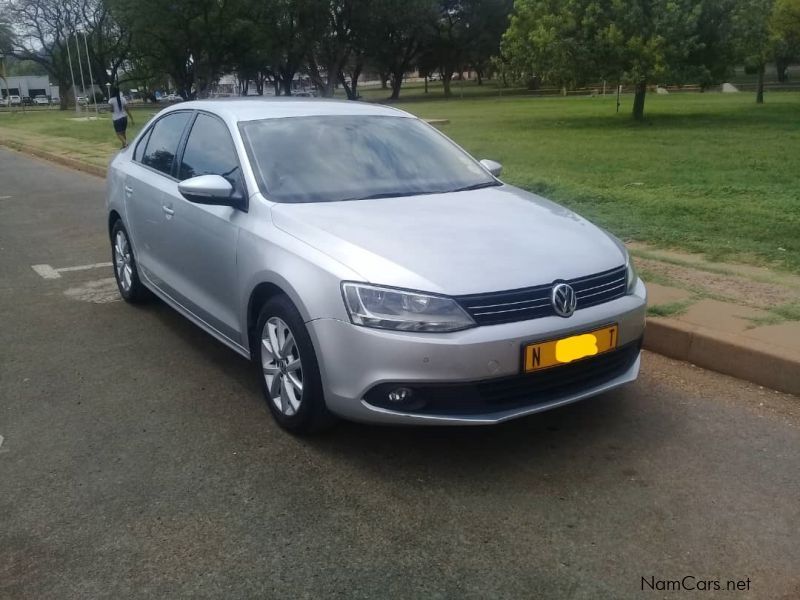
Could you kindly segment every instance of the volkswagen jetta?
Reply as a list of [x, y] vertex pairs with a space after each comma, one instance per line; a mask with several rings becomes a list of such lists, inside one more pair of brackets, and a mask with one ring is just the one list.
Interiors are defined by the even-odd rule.
[[110, 164], [107, 187], [108, 224], [115, 274], [122, 298], [137, 303], [154, 294], [214, 337], [258, 365], [264, 395], [275, 419], [288, 430], [302, 432], [321, 428], [338, 416], [359, 421], [416, 424], [489, 424], [542, 411], [602, 393], [634, 380], [638, 374], [647, 295], [622, 242], [564, 207], [500, 181], [499, 163], [475, 160], [438, 130], [404, 111], [372, 104], [313, 100], [256, 100], [190, 101], [161, 111]]

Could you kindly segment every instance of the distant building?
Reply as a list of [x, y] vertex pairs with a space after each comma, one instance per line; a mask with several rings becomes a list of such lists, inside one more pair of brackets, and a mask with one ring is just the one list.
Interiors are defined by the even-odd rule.
[[0, 93], [4, 99], [11, 95], [34, 98], [35, 96], [44, 95], [54, 100], [60, 99], [58, 86], [50, 86], [48, 76], [11, 76], [5, 78], [8, 88], [7, 90], [0, 79]]

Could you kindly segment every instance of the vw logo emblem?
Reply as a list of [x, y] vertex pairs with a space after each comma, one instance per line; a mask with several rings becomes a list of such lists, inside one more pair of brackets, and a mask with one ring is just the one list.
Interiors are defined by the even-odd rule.
[[558, 283], [553, 286], [551, 296], [551, 301], [554, 309], [557, 314], [562, 317], [570, 317], [575, 311], [577, 303], [576, 295], [574, 290], [568, 283]]

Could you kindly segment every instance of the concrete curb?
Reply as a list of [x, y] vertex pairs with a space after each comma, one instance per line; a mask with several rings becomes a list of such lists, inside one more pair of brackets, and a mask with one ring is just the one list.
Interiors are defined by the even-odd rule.
[[[780, 391], [800, 395], [800, 355], [794, 355], [788, 352], [781, 353], [774, 348], [756, 340], [745, 340], [737, 336], [718, 332], [661, 317], [650, 317], [647, 321], [644, 343], [645, 349], [679, 360], [689, 362], [698, 366], [746, 380]], [[106, 177], [106, 169], [9, 140], [0, 140], [0, 145], [102, 178]]]
[[783, 352], [762, 342], [711, 330], [677, 321], [656, 317], [648, 318], [643, 347], [651, 351], [705, 368], [746, 380], [780, 391], [800, 395], [800, 356], [787, 350]]
[[14, 140], [0, 140], [0, 145], [30, 155], [76, 170], [105, 179], [107, 168], [98, 166], [43, 150], [35, 147], [28, 146]]

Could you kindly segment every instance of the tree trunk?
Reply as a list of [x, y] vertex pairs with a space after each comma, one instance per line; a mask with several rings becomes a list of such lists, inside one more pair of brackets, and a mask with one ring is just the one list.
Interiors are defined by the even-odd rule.
[[789, 61], [779, 56], [776, 60], [777, 81], [781, 83], [786, 83], [788, 79], [787, 74], [787, 69], [789, 65]]
[[391, 76], [387, 73], [380, 73], [381, 87], [383, 89], [388, 89], [388, 82]]
[[638, 81], [635, 86], [635, 92], [633, 108], [633, 118], [639, 121], [643, 120], [644, 116], [644, 108], [646, 92], [646, 81]]
[[354, 71], [351, 75], [351, 88], [352, 100], [359, 100], [358, 85], [358, 80], [360, 76], [360, 68], [358, 71]]
[[442, 71], [442, 78], [444, 94], [445, 98], [450, 98], [452, 94], [451, 89], [451, 82], [453, 74], [447, 71]]
[[764, 104], [764, 84], [765, 66], [763, 63], [758, 66], [758, 78], [756, 100], [757, 104]]
[[483, 85], [483, 77], [482, 70], [478, 69], [476, 69], [476, 73], [477, 83], [479, 86]]
[[327, 70], [327, 77], [325, 89], [323, 91], [323, 97], [333, 97], [335, 94], [337, 79], [338, 68], [331, 66]]
[[68, 82], [63, 82], [59, 81], [59, 94], [60, 98], [59, 105], [59, 109], [63, 111], [68, 109], [70, 102], [69, 103], [70, 98], [74, 95], [70, 85]]
[[340, 70], [338, 77], [339, 82], [344, 89], [347, 96], [348, 100], [358, 100], [357, 84], [360, 73], [360, 67], [356, 67], [351, 73], [351, 82], [348, 83], [344, 72]]
[[392, 92], [389, 100], [395, 100], [399, 99], [400, 92], [403, 80], [403, 71], [392, 74], [391, 80], [391, 84]]
[[358, 100], [359, 97], [358, 92], [358, 81], [360, 77], [360, 74], [363, 68], [363, 63], [359, 60], [350, 72], [350, 86], [347, 85], [343, 74], [340, 75], [342, 84], [350, 100]]
[[424, 79], [424, 93], [427, 94], [428, 92], [428, 76], [429, 75], [425, 74]]

